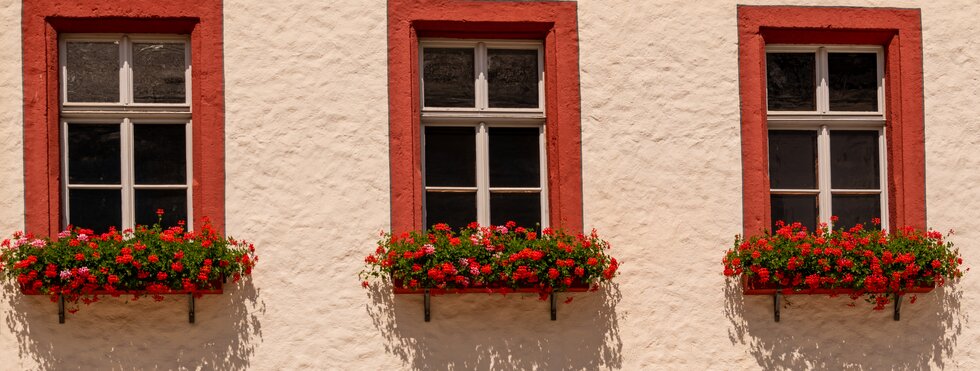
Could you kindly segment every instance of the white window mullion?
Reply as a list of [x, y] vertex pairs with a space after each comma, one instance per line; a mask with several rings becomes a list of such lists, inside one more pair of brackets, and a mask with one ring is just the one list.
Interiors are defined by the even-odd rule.
[[192, 186], [193, 182], [193, 140], [192, 136], [193, 130], [192, 123], [190, 120], [185, 126], [185, 142], [186, 154], [185, 165], [186, 175], [185, 179], [186, 183], [186, 190], [187, 204], [186, 208], [187, 212], [186, 218], [187, 216], [186, 225], [187, 229], [192, 230], [194, 225], [193, 200], [193, 190]]
[[818, 133], [818, 181], [819, 193], [818, 197], [819, 217], [819, 221], [825, 223], [829, 223], [833, 212], [832, 207], [831, 177], [830, 156], [830, 136], [828, 127], [824, 124]]
[[886, 128], [882, 127], [879, 131], [879, 186], [881, 191], [880, 194], [880, 223], [880, 229], [885, 230], [889, 229], [888, 188], [887, 176], [888, 172], [887, 165], [887, 153], [886, 138], [885, 134]]
[[487, 48], [485, 43], [481, 42], [477, 44], [475, 49], [476, 53], [475, 62], [476, 74], [477, 78], [476, 85], [476, 104], [477, 110], [486, 110], [489, 104], [487, 74]]
[[816, 66], [817, 64], [817, 111], [820, 113], [826, 113], [830, 111], [829, 106], [829, 78], [828, 53], [825, 47], [820, 47], [817, 51]]
[[539, 137], [540, 179], [541, 225], [541, 229], [548, 228], [550, 225], [550, 216], [548, 194], [548, 173], [546, 143], [547, 142], [545, 126], [541, 125], [539, 128]]
[[68, 181], [69, 183], [68, 173], [70, 165], [68, 161], [68, 122], [63, 120], [62, 119], [61, 134], [61, 153], [62, 157], [61, 162], [62, 189], [61, 196], [61, 200], [64, 212], [63, 213], [61, 222], [63, 227], [68, 226], [70, 222], [69, 218], [70, 212], [69, 193]]
[[134, 228], [135, 224], [134, 210], [134, 206], [133, 171], [133, 123], [128, 117], [122, 121], [120, 133], [121, 159], [122, 170], [120, 174], [122, 187], [121, 191], [122, 223], [121, 229]]
[[489, 137], [486, 123], [482, 122], [477, 126], [477, 152], [476, 156], [477, 164], [477, 222], [483, 225], [490, 225], [490, 213], [489, 170]]
[[120, 83], [120, 99], [123, 104], [127, 105], [133, 102], [132, 89], [132, 68], [131, 64], [132, 58], [132, 52], [131, 43], [129, 37], [124, 35], [121, 40], [120, 49], [121, 60]]

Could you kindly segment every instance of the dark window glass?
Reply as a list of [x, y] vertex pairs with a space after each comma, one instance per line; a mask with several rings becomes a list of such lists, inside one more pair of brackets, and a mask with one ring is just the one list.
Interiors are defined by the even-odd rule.
[[136, 184], [186, 184], [186, 155], [185, 124], [136, 124], [134, 128], [134, 171]]
[[787, 130], [777, 131], [769, 131], [769, 163], [770, 187], [774, 189], [817, 189], [817, 135], [816, 131]]
[[839, 189], [876, 189], [880, 188], [879, 173], [878, 131], [840, 131], [831, 131], [830, 135], [831, 153], [831, 178], [832, 188]]
[[474, 48], [424, 48], [423, 53], [423, 84], [424, 106], [429, 107], [475, 107], [475, 93]]
[[489, 107], [496, 108], [539, 108], [539, 101], [538, 54], [537, 50], [493, 49], [488, 49], [487, 53], [488, 61], [488, 89]]
[[117, 42], [68, 42], [65, 47], [66, 59], [66, 78], [67, 102], [119, 102], [119, 68], [119, 46]]
[[514, 221], [519, 226], [540, 230], [541, 216], [541, 201], [539, 193], [491, 193], [490, 198], [490, 222], [494, 225], [503, 225], [509, 221]]
[[877, 55], [873, 53], [828, 53], [829, 102], [831, 111], [878, 111], [877, 78]]
[[477, 220], [476, 192], [426, 192], [426, 225], [431, 226], [438, 223], [445, 223], [454, 228], [461, 228]]
[[491, 187], [540, 187], [540, 157], [539, 128], [489, 128], [489, 181]]
[[68, 175], [70, 184], [120, 184], [120, 126], [116, 124], [68, 124]]
[[771, 197], [771, 208], [772, 228], [776, 231], [775, 222], [781, 220], [788, 224], [799, 222], [812, 231], [816, 228], [818, 216], [818, 203], [816, 195], [789, 195], [773, 194]]
[[187, 220], [187, 191], [182, 189], [178, 190], [157, 190], [137, 189], [135, 192], [135, 223], [139, 225], [152, 225], [158, 222], [157, 210], [161, 208], [164, 212], [161, 226], [165, 228], [177, 225], [178, 220]]
[[767, 53], [767, 73], [768, 109], [772, 111], [816, 111], [815, 89], [816, 85], [815, 54], [811, 53]]
[[874, 227], [871, 223], [871, 218], [880, 218], [880, 195], [832, 195], [832, 206], [833, 214], [839, 218], [837, 223], [834, 226], [835, 229], [842, 228], [849, 229], [858, 223], [862, 223], [866, 229]]
[[110, 190], [92, 189], [70, 189], [69, 194], [69, 223], [77, 227], [91, 229], [96, 233], [102, 233], [108, 231], [111, 225], [118, 229], [121, 225], [121, 191], [117, 189]]
[[133, 93], [134, 101], [138, 103], [186, 103], [185, 92], [186, 88], [185, 79], [185, 48], [183, 43], [134, 43], [132, 64], [133, 76]]
[[469, 187], [476, 186], [476, 133], [474, 127], [438, 127], [430, 126], [425, 128], [425, 180], [427, 186], [458, 186]]

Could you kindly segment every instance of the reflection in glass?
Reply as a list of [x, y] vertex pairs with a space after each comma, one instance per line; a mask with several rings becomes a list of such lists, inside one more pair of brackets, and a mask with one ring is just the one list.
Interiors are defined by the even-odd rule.
[[878, 131], [859, 131], [839, 130], [830, 132], [831, 158], [831, 181], [833, 189], [879, 189], [880, 185], [878, 135]]
[[66, 93], [68, 102], [120, 102], [119, 71], [119, 42], [67, 42], [65, 47], [66, 75]]
[[789, 224], [796, 222], [802, 223], [808, 230], [813, 231], [817, 225], [818, 213], [818, 204], [816, 195], [793, 195], [771, 194], [771, 207], [772, 231], [776, 230], [775, 225], [776, 221], [783, 221]]
[[422, 65], [424, 106], [429, 107], [475, 107], [475, 93], [474, 48], [424, 48], [423, 53], [423, 67]]
[[476, 186], [476, 144], [475, 127], [448, 127], [426, 126], [425, 131], [425, 176], [426, 186], [452, 186], [471, 187]]
[[817, 132], [800, 130], [770, 130], [769, 135], [769, 163], [770, 187], [774, 189], [817, 189]]
[[425, 206], [426, 204], [426, 226], [431, 226], [438, 223], [445, 223], [454, 228], [461, 228], [477, 220], [476, 192], [434, 192], [428, 191], [426, 194]]
[[117, 189], [106, 190], [102, 189], [70, 189], [68, 193], [69, 213], [69, 223], [74, 226], [91, 229], [96, 233], [102, 233], [108, 231], [110, 227], [121, 228], [121, 191]]
[[509, 221], [514, 221], [519, 226], [530, 228], [540, 231], [541, 215], [541, 201], [539, 193], [491, 193], [490, 198], [490, 222], [494, 225], [503, 225]]
[[186, 88], [185, 77], [185, 43], [133, 43], [133, 98], [136, 103], [186, 103], [185, 92]]
[[815, 53], [767, 53], [767, 72], [768, 110], [773, 111], [816, 111], [815, 91], [816, 87]]
[[880, 208], [880, 195], [876, 194], [872, 195], [842, 195], [838, 194], [832, 196], [832, 206], [833, 214], [839, 218], [837, 223], [834, 226], [835, 229], [843, 228], [848, 229], [858, 223], [862, 223], [867, 229], [874, 227], [870, 220], [873, 218], [880, 218], [881, 213]]
[[830, 111], [878, 111], [877, 53], [828, 53], [829, 82]]
[[133, 126], [134, 134], [134, 172], [136, 184], [186, 184], [186, 156], [185, 124], [137, 124]]
[[496, 108], [539, 108], [538, 50], [508, 49], [487, 49], [488, 63], [488, 87], [489, 107]]
[[69, 124], [67, 129], [68, 175], [68, 184], [120, 184], [120, 124]]
[[187, 216], [187, 191], [183, 189], [166, 189], [162, 190], [156, 189], [137, 189], [135, 192], [135, 222], [139, 225], [152, 225], [158, 222], [157, 210], [161, 208], [164, 212], [161, 226], [165, 228], [177, 225], [178, 221], [182, 220], [186, 222]]
[[540, 187], [540, 157], [539, 128], [508, 128], [498, 127], [489, 129], [489, 179], [491, 187]]

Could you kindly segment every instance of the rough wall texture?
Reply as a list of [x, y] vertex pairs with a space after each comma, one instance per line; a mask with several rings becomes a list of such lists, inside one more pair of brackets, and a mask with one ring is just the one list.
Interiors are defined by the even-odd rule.
[[[960, 283], [931, 293], [904, 307], [902, 322], [844, 299], [794, 297], [779, 323], [773, 323], [769, 297], [743, 297], [720, 273], [720, 256], [742, 228], [735, 2], [724, 0], [680, 1], [579, 0], [585, 228], [596, 228], [614, 245], [613, 254], [624, 261], [618, 283], [599, 293], [575, 295], [574, 303], [560, 306], [558, 322], [547, 321], [547, 304], [530, 295], [433, 297], [433, 322], [423, 323], [421, 296], [391, 296], [387, 290], [364, 291], [354, 278], [380, 230], [389, 227], [389, 192], [385, 4], [383, 0], [334, 2], [227, 0], [225, 5], [227, 232], [254, 240], [263, 258], [250, 285], [198, 301], [198, 324], [188, 326], [182, 298], [160, 303], [111, 300], [87, 307], [58, 326], [54, 306], [44, 298], [22, 298], [9, 286], [0, 291], [0, 356], [6, 368], [447, 369], [583, 369], [922, 368], [931, 366], [980, 369], [980, 328], [969, 321], [980, 306], [980, 282], [969, 273]], [[976, 98], [980, 77], [980, 28], [975, 21], [980, 11], [971, 0], [937, 2], [851, 0], [818, 5], [921, 7], [924, 51], [928, 225], [943, 229], [953, 228], [968, 265], [980, 262], [977, 242], [980, 237], [980, 182]], [[0, 115], [0, 228], [9, 232], [23, 223], [19, 1], [0, 2], [0, 47]], [[788, 1], [747, 1], [752, 4], [804, 5], [816, 2]]]

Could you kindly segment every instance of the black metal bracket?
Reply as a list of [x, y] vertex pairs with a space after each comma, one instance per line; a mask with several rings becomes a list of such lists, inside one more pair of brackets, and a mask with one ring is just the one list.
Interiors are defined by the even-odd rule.
[[894, 307], [894, 313], [893, 317], [894, 321], [898, 321], [900, 320], [902, 297], [901, 295], [895, 294]]
[[189, 323], [195, 323], [196, 308], [195, 307], [195, 298], [193, 294], [194, 293], [188, 293], [189, 303], [189, 308], [188, 317]]
[[779, 323], [780, 319], [780, 313], [781, 305], [780, 301], [781, 293], [777, 291], [773, 296], [774, 321]]
[[64, 324], [65, 322], [65, 307], [64, 296], [60, 294], [58, 296], [58, 312], [59, 324]]
[[430, 322], [431, 318], [431, 303], [430, 290], [425, 288], [424, 293], [424, 318], [425, 322]]
[[557, 306], [556, 302], [557, 300], [556, 295], [553, 291], [550, 295], [550, 312], [552, 322], [557, 320]]

